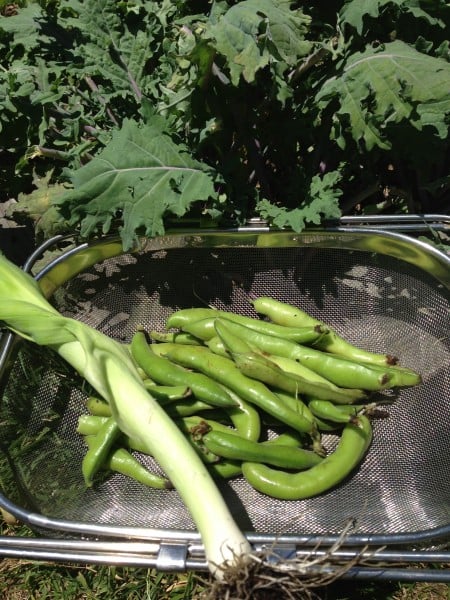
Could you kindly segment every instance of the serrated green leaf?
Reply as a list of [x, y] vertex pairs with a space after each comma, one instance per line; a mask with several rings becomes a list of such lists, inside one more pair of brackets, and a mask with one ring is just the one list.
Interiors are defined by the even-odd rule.
[[444, 40], [439, 46], [436, 50], [435, 55], [438, 57], [450, 62], [450, 41], [448, 40]]
[[19, 193], [17, 202], [13, 204], [5, 211], [5, 215], [11, 218], [15, 218], [17, 222], [25, 221], [32, 221], [35, 227], [36, 233], [47, 239], [59, 233], [67, 231], [67, 223], [64, 222], [58, 212], [55, 205], [58, 199], [67, 191], [67, 187], [60, 183], [50, 183], [52, 172], [49, 172], [46, 176], [39, 178], [36, 174], [32, 180], [35, 188], [31, 193]]
[[165, 16], [156, 10], [149, 8], [146, 14], [146, 18], [139, 21], [139, 26], [131, 29], [115, 0], [87, 0], [83, 3], [72, 0], [65, 0], [64, 5], [77, 13], [77, 17], [67, 19], [66, 23], [81, 33], [81, 39], [74, 52], [83, 66], [83, 76], [100, 77], [103, 82], [102, 97], [107, 99], [132, 95], [139, 100], [150, 80], [145, 65], [152, 57], [152, 43], [158, 31], [163, 29], [159, 20]]
[[341, 173], [337, 171], [333, 171], [325, 174], [323, 177], [316, 175], [311, 180], [309, 192], [306, 199], [299, 204], [299, 207], [289, 210], [282, 206], [277, 206], [265, 199], [261, 200], [257, 206], [260, 216], [279, 228], [289, 228], [296, 232], [302, 232], [307, 224], [319, 225], [325, 219], [338, 219], [341, 215], [341, 211], [339, 207], [339, 199], [342, 194], [342, 190], [339, 187], [342, 177]]
[[418, 106], [417, 111], [420, 117], [420, 121], [424, 126], [427, 125], [432, 127], [436, 130], [438, 135], [441, 139], [445, 139], [447, 137], [449, 124], [448, 121], [444, 121], [443, 116], [450, 115], [450, 93], [447, 98], [441, 101], [429, 102]]
[[238, 85], [241, 75], [247, 83], [254, 81], [256, 73], [268, 65], [272, 61], [283, 60], [287, 65], [296, 63], [299, 58], [306, 55], [313, 45], [304, 39], [312, 18], [303, 14], [300, 9], [290, 10], [291, 2], [284, 0], [277, 2], [269, 0], [245, 0], [234, 5], [213, 24], [209, 28], [208, 34], [213, 38], [216, 50], [226, 58], [230, 72], [232, 84]]
[[351, 136], [357, 143], [361, 143], [369, 150], [376, 146], [386, 149], [390, 149], [390, 143], [385, 134], [386, 127], [391, 123], [398, 123], [404, 120], [409, 120], [410, 124], [420, 130], [425, 124], [434, 127], [441, 138], [448, 129], [448, 118], [445, 112], [440, 114], [433, 109], [438, 105], [444, 110], [448, 110], [448, 100], [450, 92], [450, 64], [441, 59], [423, 54], [401, 41], [396, 41], [379, 48], [368, 46], [364, 52], [351, 55], [344, 64], [341, 71], [325, 82], [316, 96], [318, 108], [323, 109], [338, 99], [339, 107], [335, 113], [336, 123], [334, 127], [335, 138], [341, 148], [345, 147], [347, 138]]
[[7, 18], [0, 18], [0, 30], [12, 36], [9, 45], [9, 51], [18, 46], [23, 46], [28, 52], [36, 47], [42, 42], [41, 31], [41, 25], [38, 19], [42, 16], [42, 10], [38, 3], [29, 3], [31, 4], [17, 10], [17, 13]]
[[81, 235], [86, 236], [99, 229], [104, 233], [109, 232], [113, 218], [120, 217], [122, 224], [120, 231], [125, 249], [131, 248], [140, 230], [150, 237], [164, 233], [163, 217], [169, 213], [182, 217], [194, 202], [207, 199], [215, 194], [213, 182], [214, 174], [208, 166], [192, 158], [183, 146], [177, 146], [163, 129], [164, 121], [156, 117], [144, 126], [139, 126], [135, 121], [129, 120], [124, 121], [122, 128], [114, 134], [110, 143], [89, 163], [73, 173], [72, 179], [74, 190], [66, 194], [58, 203], [63, 211], [69, 211], [73, 224], [81, 222]]
[[421, 18], [426, 20], [429, 24], [443, 26], [443, 22], [435, 18], [420, 7], [420, 0], [350, 0], [345, 3], [340, 12], [341, 24], [346, 24], [354, 27], [360, 36], [363, 32], [364, 22], [367, 18], [377, 19], [385, 8], [390, 6], [395, 7], [403, 12], [409, 12], [416, 18]]

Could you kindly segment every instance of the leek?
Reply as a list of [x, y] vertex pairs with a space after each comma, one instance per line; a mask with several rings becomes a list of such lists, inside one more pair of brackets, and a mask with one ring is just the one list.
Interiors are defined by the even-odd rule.
[[37, 344], [51, 347], [80, 374], [109, 404], [120, 429], [127, 435], [139, 441], [149, 454], [153, 455], [177, 490], [190, 513], [202, 538], [209, 569], [217, 579], [221, 579], [226, 568], [246, 556], [251, 549], [247, 540], [235, 522], [223, 498], [204, 464], [181, 432], [144, 386], [132, 358], [125, 346], [80, 321], [63, 316], [46, 300], [35, 279], [0, 254], [0, 321], [13, 332]]

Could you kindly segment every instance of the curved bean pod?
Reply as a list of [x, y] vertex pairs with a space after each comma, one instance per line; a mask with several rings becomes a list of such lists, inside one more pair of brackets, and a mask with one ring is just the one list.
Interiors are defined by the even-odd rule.
[[166, 413], [173, 418], [182, 418], [196, 415], [204, 411], [211, 411], [211, 404], [208, 404], [200, 400], [195, 399], [188, 399], [183, 401], [171, 402], [164, 406]]
[[86, 407], [89, 412], [93, 415], [97, 416], [108, 417], [112, 416], [112, 412], [109, 404], [100, 398], [94, 396], [90, 396], [86, 402]]
[[314, 325], [300, 328], [294, 327], [286, 327], [258, 319], [230, 312], [220, 310], [204, 308], [192, 308], [188, 309], [182, 309], [170, 315], [166, 322], [166, 327], [169, 328], [175, 327], [180, 329], [206, 341], [215, 335], [213, 321], [217, 318], [225, 318], [245, 326], [253, 330], [263, 332], [267, 334], [305, 344], [312, 343], [321, 337], [324, 333], [328, 332], [328, 328], [324, 325]]
[[361, 462], [372, 440], [372, 427], [369, 420], [365, 416], [361, 416], [357, 425], [349, 423], [345, 425], [337, 448], [317, 465], [307, 470], [296, 473], [291, 473], [266, 466], [260, 463], [246, 462], [242, 464], [243, 475], [250, 485], [260, 492], [275, 498], [289, 500], [299, 500], [319, 495], [341, 483]]
[[[155, 353], [147, 342], [144, 332], [138, 330], [133, 336], [130, 348], [132, 356], [136, 362], [147, 374], [150, 378], [163, 385], [183, 385], [189, 387], [197, 399], [217, 407], [222, 407], [233, 406], [236, 404], [234, 399], [229, 396], [224, 389], [213, 380], [200, 373], [194, 373], [178, 365], [176, 365], [166, 358]], [[187, 348], [191, 351], [203, 347], [197, 346], [188, 346], [176, 344], [169, 344], [169, 347], [178, 347]], [[155, 344], [155, 348], [164, 344]]]
[[303, 365], [314, 371], [337, 386], [345, 388], [352, 388], [373, 391], [383, 390], [391, 386], [390, 382], [392, 377], [388, 369], [383, 370], [376, 367], [372, 369], [371, 365], [357, 363], [345, 358], [337, 356], [289, 341], [262, 333], [249, 330], [238, 324], [230, 322], [226, 324], [227, 329], [236, 336], [246, 340], [248, 346], [255, 346], [263, 352], [299, 361]]
[[[88, 415], [82, 414], [78, 420], [77, 433], [90, 438], [90, 441], [108, 421], [108, 417], [93, 415]], [[146, 454], [147, 453], [144, 447], [136, 440], [129, 438], [126, 434], [121, 433], [117, 440], [117, 443], [126, 448]]]
[[166, 405], [179, 400], [184, 400], [192, 395], [192, 390], [185, 385], [165, 385], [157, 384], [148, 379], [143, 381], [145, 387], [160, 404], [165, 406]]
[[360, 390], [340, 388], [333, 389], [323, 384], [310, 381], [293, 373], [286, 373], [276, 365], [258, 353], [245, 353], [234, 356], [235, 362], [241, 372], [249, 377], [265, 383], [274, 388], [278, 388], [295, 396], [302, 394], [315, 397], [326, 400], [330, 400], [336, 403], [349, 404], [367, 397]]
[[215, 454], [224, 458], [242, 461], [250, 461], [268, 464], [283, 468], [300, 470], [309, 468], [320, 463], [324, 459], [314, 452], [290, 445], [270, 444], [264, 444], [243, 439], [235, 435], [216, 431], [212, 431], [203, 436], [203, 442], [208, 449]]
[[287, 424], [300, 432], [308, 433], [314, 437], [317, 437], [315, 425], [298, 413], [282, 405], [276, 395], [272, 392], [262, 383], [243, 375], [231, 359], [215, 355], [207, 347], [184, 347], [180, 345], [176, 345], [166, 354], [169, 359], [186, 367], [195, 369], [215, 379], [233, 391], [245, 400], [257, 406], [270, 415]]
[[[102, 468], [108, 470], [120, 473], [137, 481], [149, 487], [159, 489], [168, 489], [173, 488], [172, 484], [167, 478], [152, 472], [142, 465], [133, 455], [123, 448], [112, 449], [102, 464]], [[92, 447], [93, 440], [88, 435], [85, 439], [89, 449]]]
[[173, 343], [178, 343], [196, 345], [202, 345], [202, 340], [186, 332], [165, 332], [151, 331], [149, 335], [151, 339], [156, 342]]
[[350, 412], [342, 409], [343, 405], [336, 405], [331, 402], [326, 400], [313, 399], [308, 402], [308, 406], [314, 416], [324, 420], [339, 423], [357, 423], [358, 417], [358, 407], [352, 405], [344, 405], [353, 409]]
[[[299, 327], [318, 325], [329, 327], [324, 323], [299, 308], [279, 301], [269, 297], [260, 297], [252, 301], [253, 306], [257, 313], [267, 316], [273, 322], [284, 326]], [[315, 342], [314, 346], [321, 350], [350, 358], [354, 360], [383, 366], [395, 364], [397, 362], [397, 358], [387, 354], [374, 353], [355, 346], [340, 336], [333, 330], [330, 327], [328, 332]]]
[[87, 487], [92, 487], [94, 477], [104, 464], [114, 444], [121, 434], [120, 428], [113, 417], [106, 417], [96, 434], [91, 437], [88, 450], [83, 458], [82, 465], [82, 473]]
[[226, 388], [227, 392], [234, 398], [237, 404], [236, 406], [223, 409], [233, 424], [237, 432], [242, 438], [254, 441], [259, 439], [261, 432], [261, 421], [259, 413], [252, 404], [247, 402], [230, 389]]

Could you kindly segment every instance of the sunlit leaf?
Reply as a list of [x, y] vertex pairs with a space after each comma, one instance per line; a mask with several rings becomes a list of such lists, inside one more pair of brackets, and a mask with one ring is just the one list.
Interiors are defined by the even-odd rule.
[[107, 234], [114, 218], [119, 217], [123, 222], [121, 233], [125, 249], [129, 249], [133, 244], [139, 230], [148, 237], [164, 233], [163, 217], [169, 214], [181, 216], [189, 209], [192, 203], [207, 199], [215, 194], [213, 182], [214, 174], [209, 167], [192, 158], [183, 146], [175, 144], [162, 127], [164, 120], [156, 118], [152, 122], [142, 126], [131, 120], [126, 120], [120, 130], [115, 133], [110, 143], [90, 162], [72, 174], [74, 189], [66, 194], [59, 202], [62, 210], [70, 213], [73, 224], [81, 222], [81, 235], [88, 236], [98, 230]]

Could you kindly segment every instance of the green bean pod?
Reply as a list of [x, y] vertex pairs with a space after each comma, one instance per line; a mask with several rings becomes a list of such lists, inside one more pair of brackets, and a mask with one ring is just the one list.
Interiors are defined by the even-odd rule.
[[[266, 375], [263, 368], [265, 365], [268, 373], [272, 372], [277, 373], [281, 378], [283, 371], [267, 357], [252, 351], [251, 347], [244, 338], [245, 328], [235, 324], [219, 319], [215, 320], [215, 328], [220, 338], [232, 356], [235, 362], [246, 375], [251, 375], [250, 371], [246, 371], [246, 364], [250, 361], [254, 360], [253, 373], [256, 374], [256, 363], [259, 362], [262, 371], [261, 375], [256, 378], [265, 383], [269, 383], [269, 381], [264, 379]], [[296, 380], [296, 387], [295, 393], [292, 387], [285, 388], [281, 384], [277, 386], [283, 390], [293, 393], [297, 396], [300, 393], [309, 394], [311, 390], [317, 389], [320, 396], [324, 393], [323, 389], [326, 388], [327, 398], [334, 396], [342, 398], [343, 391], [336, 386], [332, 385], [327, 382], [323, 383], [321, 379], [317, 382], [317, 375], [311, 379], [306, 368], [306, 376], [293, 373], [286, 373], [286, 379]], [[356, 392], [350, 391], [345, 394], [345, 398], [354, 397]]]
[[192, 389], [185, 385], [163, 385], [155, 383], [150, 380], [144, 380], [143, 382], [145, 387], [158, 402], [162, 405], [166, 405], [180, 400], [184, 400], [192, 395]]
[[[298, 376], [312, 382], [319, 383], [332, 389], [339, 394], [343, 390], [329, 380], [300, 363], [299, 361], [281, 356], [277, 356], [273, 354], [263, 353], [263, 358], [269, 360], [285, 372], [291, 374]], [[215, 336], [206, 342], [207, 347], [214, 353], [221, 356], [230, 357], [230, 353], [219, 336]], [[348, 395], [346, 401], [351, 402], [355, 401], [359, 399], [364, 399], [365, 395], [363, 391], [355, 393], [354, 388]], [[259, 350], [255, 347], [253, 347], [254, 352]]]
[[238, 476], [242, 474], [242, 465], [241, 461], [226, 460], [222, 460], [219, 462], [207, 465], [208, 469], [212, 475], [214, 477], [222, 479], [230, 479]]
[[[296, 354], [296, 350], [299, 345], [295, 342], [271, 335], [266, 334], [261, 332], [252, 330], [240, 324], [231, 322], [224, 319], [219, 319], [222, 326], [222, 331], [228, 332], [228, 335], [233, 335], [237, 338], [244, 340], [251, 349], [257, 349], [266, 353], [281, 356], [286, 356], [290, 358], [297, 358]], [[227, 349], [229, 349], [222, 336], [218, 334]], [[217, 331], [217, 320], [215, 330]]]
[[152, 331], [148, 334], [152, 340], [156, 342], [171, 343], [179, 343], [189, 345], [202, 345], [203, 341], [200, 339], [186, 332], [164, 332]]
[[[233, 435], [238, 439], [246, 439], [241, 437], [241, 432], [246, 430], [233, 429], [215, 420], [196, 415], [192, 415], [188, 417], [180, 419], [176, 419], [176, 423], [183, 432], [190, 436], [191, 442], [195, 445], [197, 450], [204, 454], [202, 457], [207, 463], [212, 473], [223, 478], [230, 478], [241, 473], [241, 466], [236, 464], [235, 461], [222, 461], [220, 457], [211, 451], [204, 445], [203, 438], [206, 433], [212, 431], [226, 434]], [[253, 422], [250, 428], [252, 438], [259, 429], [259, 417], [257, 423]], [[233, 410], [226, 408], [225, 411]]]
[[339, 423], [331, 421], [327, 421], [319, 417], [315, 416], [315, 420], [318, 431], [324, 434], [329, 433], [334, 433], [344, 428], [344, 423]]
[[110, 417], [112, 416], [112, 412], [109, 404], [100, 398], [94, 396], [90, 396], [86, 402], [86, 407], [89, 412], [93, 415], [97, 416]]
[[381, 367], [378, 365], [370, 365], [371, 369], [377, 370], [381, 373], [388, 373], [390, 380], [390, 387], [410, 387], [415, 386], [421, 383], [422, 379], [421, 375], [412, 369], [396, 365], [385, 367]]
[[301, 470], [306, 469], [318, 464], [324, 459], [314, 452], [298, 447], [294, 447], [290, 445], [271, 444], [264, 444], [243, 439], [235, 435], [216, 431], [212, 431], [203, 436], [203, 442], [208, 449], [215, 454], [224, 458], [235, 460], [246, 461], [259, 462], [283, 468]]
[[245, 439], [256, 441], [259, 439], [261, 432], [261, 419], [258, 411], [252, 404], [247, 402], [230, 389], [226, 388], [227, 392], [236, 400], [237, 405], [233, 407], [228, 407], [223, 409], [231, 421], [239, 435]]
[[106, 460], [114, 444], [121, 434], [120, 428], [113, 417], [106, 417], [96, 434], [90, 438], [90, 444], [82, 462], [82, 473], [87, 487], [91, 487], [95, 476], [102, 467]]
[[236, 366], [232, 360], [213, 354], [207, 347], [202, 347], [174, 345], [167, 355], [170, 360], [189, 368], [195, 369], [209, 376], [229, 388], [246, 401], [257, 406], [268, 414], [289, 425], [293, 428], [302, 432], [310, 434], [314, 437], [318, 436], [314, 424], [300, 414], [282, 405], [276, 395], [260, 382], [245, 376]]
[[215, 334], [214, 327], [214, 319], [219, 318], [223, 318], [240, 324], [253, 330], [300, 343], [309, 344], [319, 339], [329, 329], [324, 325], [315, 325], [301, 328], [280, 326], [274, 323], [230, 312], [208, 308], [192, 308], [188, 309], [182, 309], [170, 315], [166, 322], [166, 328], [179, 328], [205, 341], [209, 340]]
[[[96, 435], [100, 430], [108, 421], [108, 417], [93, 415], [88, 415], [82, 414], [78, 420], [77, 433], [90, 438]], [[143, 453], [147, 453], [144, 447], [137, 441], [122, 433], [115, 442], [126, 448]]]
[[367, 417], [361, 416], [356, 424], [345, 424], [337, 448], [317, 465], [307, 470], [294, 473], [276, 469], [260, 463], [250, 462], [242, 462], [242, 472], [247, 482], [259, 492], [275, 498], [287, 500], [298, 500], [320, 495], [339, 484], [356, 469], [363, 459], [372, 439], [372, 427]]
[[[101, 468], [122, 474], [139, 482], [149, 487], [159, 489], [168, 489], [173, 488], [172, 484], [167, 478], [152, 472], [145, 467], [129, 452], [123, 448], [112, 449], [102, 464]], [[93, 446], [93, 439], [88, 435], [85, 440], [90, 450]]]
[[325, 400], [330, 400], [339, 404], [348, 404], [353, 403], [366, 397], [360, 390], [340, 388], [333, 389], [328, 386], [308, 380], [295, 374], [285, 372], [265, 357], [257, 353], [247, 353], [234, 356], [235, 362], [241, 372], [248, 377], [262, 382], [273, 388], [277, 388], [287, 392], [295, 396], [302, 394], [319, 398]]
[[324, 326], [328, 328], [328, 332], [315, 341], [314, 346], [321, 350], [346, 357], [357, 362], [363, 362], [383, 366], [395, 364], [398, 359], [389, 354], [375, 353], [367, 351], [352, 344], [337, 334], [336, 332], [323, 322], [313, 317], [304, 311], [297, 307], [281, 302], [269, 297], [260, 297], [252, 301], [253, 306], [256, 312], [266, 316], [273, 322], [280, 325], [294, 327], [317, 326]]
[[327, 379], [337, 386], [344, 388], [352, 388], [371, 391], [378, 391], [389, 388], [392, 377], [387, 368], [384, 370], [365, 364], [356, 363], [348, 359], [330, 354], [286, 340], [247, 329], [236, 323], [231, 322], [226, 324], [227, 329], [237, 337], [244, 339], [249, 346], [254, 346], [262, 352], [295, 360]]
[[[308, 406], [314, 416], [324, 420], [339, 423], [357, 423], [358, 417], [358, 409], [360, 408], [353, 405], [336, 405], [331, 402], [326, 400], [313, 399], [308, 402]], [[351, 408], [351, 411], [343, 410], [343, 406]]]
[[315, 371], [319, 374], [330, 379], [334, 383], [339, 386], [358, 387], [370, 391], [378, 391], [395, 387], [409, 387], [421, 383], [421, 376], [413, 370], [404, 367], [392, 366], [386, 366], [382, 367], [378, 365], [365, 363], [358, 363], [346, 357], [336, 356], [299, 345], [300, 351], [297, 351], [297, 359], [304, 365]]
[[278, 356], [270, 354], [264, 354], [264, 357], [274, 363], [285, 372], [293, 374], [314, 382], [320, 383], [333, 389], [339, 389], [339, 387], [334, 384], [328, 379], [300, 363], [299, 361], [282, 356]]
[[[235, 400], [228, 395], [224, 389], [220, 386], [215, 381], [201, 373], [194, 373], [178, 365], [176, 365], [166, 358], [155, 353], [147, 342], [144, 332], [138, 330], [133, 336], [130, 349], [133, 357], [136, 362], [147, 374], [150, 378], [163, 385], [181, 385], [189, 387], [197, 399], [214, 406], [220, 407], [235, 406]], [[179, 347], [191, 349], [197, 349], [203, 347], [177, 344], [169, 344], [169, 347]], [[155, 344], [156, 348], [161, 344]]]
[[200, 400], [195, 399], [189, 399], [182, 401], [172, 402], [164, 406], [166, 413], [173, 418], [182, 418], [196, 415], [204, 411], [211, 411], [211, 405], [204, 402]]
[[230, 354], [226, 348], [222, 341], [218, 335], [216, 335], [204, 343], [214, 354], [230, 358]]
[[[275, 390], [276, 395], [284, 402], [289, 404], [300, 401], [305, 408], [308, 410], [309, 416], [315, 423], [318, 431], [322, 433], [327, 432], [333, 432], [343, 427], [343, 423], [339, 423], [328, 421], [320, 418], [310, 410], [306, 397], [304, 402], [298, 397], [294, 397], [286, 392], [279, 390]], [[333, 404], [336, 406], [346, 409], [351, 409], [353, 415], [355, 411], [354, 407], [358, 405], [348, 404]], [[327, 452], [323, 451], [319, 454], [323, 455]]]
[[307, 419], [312, 422], [316, 422], [313, 414], [309, 408], [306, 403], [304, 403], [299, 395], [293, 395], [278, 389], [273, 390], [284, 406], [288, 406], [292, 410], [301, 414]]
[[275, 437], [266, 441], [260, 442], [261, 444], [266, 445], [278, 445], [299, 447], [303, 447], [304, 441], [304, 437], [301, 433], [291, 429], [287, 429]]
[[[240, 399], [240, 407], [223, 409], [230, 417], [236, 429], [236, 433], [240, 436], [253, 441], [258, 441], [260, 433], [260, 424], [259, 413], [248, 403]], [[219, 462], [207, 464], [208, 469], [214, 477], [222, 479], [230, 479], [238, 476], [242, 474], [242, 461], [223, 459]], [[291, 429], [270, 440], [260, 443], [264, 446], [269, 445], [300, 446], [304, 440], [304, 435], [292, 429]], [[249, 413], [245, 414], [247, 409], [249, 409]], [[242, 414], [238, 413], [242, 408]]]
[[212, 429], [229, 429], [217, 422], [195, 415], [184, 417], [175, 420], [175, 421], [180, 430], [184, 433], [187, 439], [203, 461], [207, 464], [214, 464], [222, 460], [219, 456], [210, 451], [203, 443], [203, 436]]
[[[237, 323], [248, 328], [253, 331], [296, 342], [297, 343], [310, 344], [321, 337], [324, 333], [324, 328], [310, 327], [295, 330], [293, 329], [285, 328], [277, 329], [277, 325], [269, 323], [265, 321], [244, 321], [244, 324], [231, 313], [223, 313], [219, 311], [223, 314], [201, 320], [190, 322], [183, 326], [183, 331], [188, 333], [204, 341], [209, 341], [215, 334], [214, 321], [218, 318]], [[286, 329], [286, 333], [282, 330]]]
[[[252, 347], [247, 342], [244, 336], [240, 336], [235, 334], [232, 329], [233, 325], [229, 320], [228, 322], [224, 319], [214, 319], [214, 328], [216, 333], [222, 341], [224, 345], [227, 349], [231, 356], [252, 351]], [[242, 327], [237, 324], [238, 329]]]
[[193, 322], [210, 318], [212, 316], [218, 315], [221, 311], [212, 308], [202, 307], [193, 307], [195, 308], [180, 309], [169, 315], [166, 321], [166, 329], [176, 328], [177, 329], [183, 329], [185, 325]]
[[84, 436], [91, 436], [97, 433], [102, 425], [107, 422], [108, 416], [99, 415], [93, 414], [85, 415], [87, 414], [81, 414], [78, 419], [77, 433], [78, 433]]

